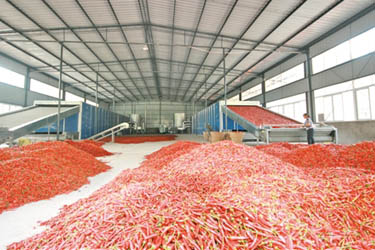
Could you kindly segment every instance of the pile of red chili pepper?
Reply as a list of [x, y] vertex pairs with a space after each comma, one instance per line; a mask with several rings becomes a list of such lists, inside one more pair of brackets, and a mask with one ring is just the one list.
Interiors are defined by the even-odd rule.
[[199, 144], [201, 143], [186, 141], [180, 141], [171, 145], [163, 147], [161, 149], [150, 154], [145, 157], [146, 159], [143, 163], [142, 161], [141, 167], [148, 167], [156, 169], [160, 169], [167, 165], [169, 163], [177, 158], [182, 155], [188, 153], [192, 150], [202, 144]]
[[[177, 135], [151, 135], [147, 136], [117, 136], [115, 137], [115, 141], [116, 143], [127, 144], [135, 144], [147, 142], [153, 142], [166, 141], [170, 141], [175, 140], [176, 136]], [[111, 137], [107, 137], [102, 140], [104, 142], [109, 142], [111, 141]]]
[[103, 146], [104, 142], [99, 142], [91, 140], [74, 141], [70, 140], [65, 140], [65, 142], [75, 147], [92, 155], [96, 157], [106, 156], [113, 155], [113, 153], [109, 152], [102, 148], [102, 144]]
[[88, 182], [88, 177], [96, 175], [109, 169], [109, 166], [95, 159], [92, 155], [82, 151], [64, 142], [41, 142], [30, 145], [14, 148], [0, 149], [0, 213], [6, 210], [18, 207], [24, 204], [31, 202], [50, 198], [58, 194], [67, 193], [77, 189]]
[[362, 142], [357, 144], [351, 145], [323, 144], [317, 144], [309, 146], [305, 144], [276, 143], [267, 145], [257, 146], [257, 149], [261, 150], [267, 153], [278, 157], [282, 160], [301, 167], [321, 168], [340, 167], [346, 167], [366, 169], [375, 170], [375, 142]]
[[102, 188], [89, 197], [64, 208], [58, 216], [44, 223], [50, 228], [40, 234], [21, 242], [12, 244], [8, 249], [211, 249], [329, 249], [375, 249], [375, 171], [359, 167], [324, 167], [312, 175], [303, 167], [297, 167], [278, 158], [251, 147], [226, 141], [213, 144], [203, 144], [180, 156], [163, 167], [158, 169], [147, 166], [125, 171], [113, 181]]
[[257, 126], [259, 126], [267, 124], [273, 124], [294, 125], [298, 125], [299, 123], [293, 120], [263, 108], [256, 106], [228, 106], [228, 108], [240, 115]]

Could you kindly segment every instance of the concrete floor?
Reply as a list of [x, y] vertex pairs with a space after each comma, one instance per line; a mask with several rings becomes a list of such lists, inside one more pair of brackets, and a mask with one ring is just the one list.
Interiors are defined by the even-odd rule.
[[[10, 211], [3, 212], [0, 216], [0, 250], [5, 250], [7, 245], [23, 240], [43, 231], [46, 228], [41, 226], [38, 223], [47, 220], [57, 215], [62, 207], [73, 203], [80, 199], [90, 196], [92, 193], [111, 181], [125, 169], [130, 169], [138, 167], [140, 163], [144, 160], [144, 156], [153, 152], [164, 146], [172, 144], [177, 141], [167, 141], [163, 142], [154, 142], [138, 144], [126, 144], [108, 143], [104, 145], [105, 149], [116, 154], [110, 156], [98, 158], [112, 167], [109, 171], [105, 172], [93, 177], [89, 178], [90, 183], [73, 192], [56, 196], [50, 199], [30, 203]], [[175, 140], [187, 140], [199, 142], [203, 142], [202, 136], [188, 135], [179, 135]]]

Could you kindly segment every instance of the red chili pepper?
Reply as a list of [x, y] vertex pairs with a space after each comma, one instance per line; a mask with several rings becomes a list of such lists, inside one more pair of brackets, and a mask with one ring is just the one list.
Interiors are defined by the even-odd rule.
[[113, 155], [113, 153], [111, 153], [100, 147], [105, 143], [89, 140], [76, 141], [68, 140], [63, 141], [75, 147], [92, 155], [96, 157], [106, 156]]
[[[147, 142], [169, 141], [174, 140], [175, 140], [176, 136], [177, 135], [155, 135], [153, 136], [117, 136], [115, 137], [115, 141], [116, 143], [127, 144], [135, 144]], [[105, 138], [100, 141], [105, 142], [110, 142], [111, 140], [110, 136]]]
[[[226, 141], [213, 144], [194, 145], [189, 143], [178, 143], [164, 148], [148, 156], [140, 168], [124, 171], [116, 179], [99, 190], [89, 197], [64, 208], [58, 216], [43, 224], [51, 228], [20, 243], [13, 243], [8, 249], [35, 249], [39, 246], [43, 249], [72, 249], [82, 243], [78, 239], [83, 238], [82, 246], [89, 248], [108, 248], [115, 246], [119, 249], [150, 249], [154, 248], [189, 249], [330, 249], [375, 249], [375, 176], [373, 168], [360, 161], [355, 162], [349, 158], [335, 160], [339, 165], [321, 164], [319, 157], [341, 157], [342, 152], [351, 152], [352, 158], [362, 154], [375, 155], [371, 152], [372, 144], [337, 147], [331, 146], [308, 146], [284, 144], [267, 146], [259, 149], [273, 151], [278, 158], [251, 147]], [[304, 156], [302, 152], [309, 154], [309, 150], [316, 153], [315, 162]], [[359, 165], [340, 165], [341, 162], [360, 163]], [[292, 157], [291, 151], [299, 152], [299, 158]], [[370, 161], [371, 156], [359, 156]], [[291, 165], [292, 160], [299, 164]], [[165, 156], [169, 156], [160, 161]]]
[[15, 208], [30, 202], [49, 198], [59, 194], [70, 192], [77, 189], [88, 182], [88, 177], [93, 176], [109, 169], [107, 165], [95, 159], [92, 155], [82, 151], [64, 142], [42, 142], [22, 147], [3, 149], [0, 150], [0, 168], [0, 213], [5, 210]]

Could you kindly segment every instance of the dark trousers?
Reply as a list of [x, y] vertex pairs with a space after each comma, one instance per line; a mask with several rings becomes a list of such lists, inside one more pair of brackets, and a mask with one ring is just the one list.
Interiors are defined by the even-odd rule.
[[308, 129], [307, 132], [307, 140], [308, 144], [313, 144], [315, 143], [314, 138], [314, 129]]

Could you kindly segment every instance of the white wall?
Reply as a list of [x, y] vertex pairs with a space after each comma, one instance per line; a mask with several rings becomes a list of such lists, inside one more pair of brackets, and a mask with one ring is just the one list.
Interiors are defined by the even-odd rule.
[[[189, 120], [195, 110], [196, 113], [205, 107], [202, 103], [197, 104], [189, 103], [173, 102], [161, 101], [161, 106], [159, 101], [154, 101], [150, 102], [125, 103], [115, 104], [115, 112], [125, 115], [136, 114], [140, 114], [142, 118], [146, 117], [146, 128], [158, 128], [162, 124], [169, 126], [173, 126], [173, 121], [174, 113], [185, 113], [185, 118]], [[146, 114], [144, 113], [146, 109]]]

